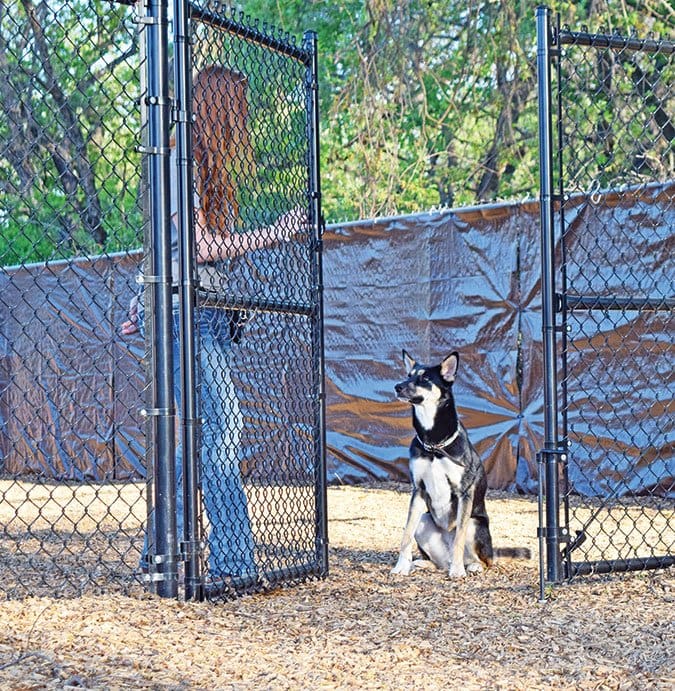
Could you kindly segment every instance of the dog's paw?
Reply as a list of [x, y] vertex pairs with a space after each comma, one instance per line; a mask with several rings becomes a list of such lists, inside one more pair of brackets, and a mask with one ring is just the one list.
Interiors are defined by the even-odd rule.
[[466, 572], [463, 564], [462, 564], [456, 567], [453, 564], [448, 571], [448, 576], [452, 579], [458, 579], [466, 577]]
[[467, 574], [475, 575], [484, 572], [483, 565], [478, 562], [473, 562], [466, 565], [465, 569]]
[[411, 560], [404, 558], [399, 558], [396, 564], [392, 569], [390, 573], [393, 575], [409, 576], [414, 567], [414, 565]]

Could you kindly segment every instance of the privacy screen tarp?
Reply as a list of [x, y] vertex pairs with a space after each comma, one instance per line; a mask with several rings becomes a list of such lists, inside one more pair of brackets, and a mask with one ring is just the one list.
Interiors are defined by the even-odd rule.
[[[421, 362], [433, 363], [455, 349], [461, 354], [455, 393], [460, 412], [486, 467], [490, 487], [536, 491], [536, 452], [541, 448], [543, 416], [540, 299], [539, 207], [536, 201], [330, 225], [324, 236], [324, 286], [327, 454], [329, 483], [407, 479], [407, 448], [412, 435], [409, 408], [394, 398], [393, 385], [404, 377], [403, 347]], [[73, 262], [56, 271], [43, 265], [3, 271], [0, 275], [0, 452], [5, 473], [38, 473], [57, 478], [128, 479], [143, 476], [143, 425], [140, 419], [143, 345], [139, 337], [122, 338], [116, 333], [124, 316], [122, 308], [135, 288], [136, 256]], [[261, 410], [270, 410], [264, 425], [274, 425], [273, 405], [252, 398], [262, 387], [245, 384], [265, 377], [265, 359], [255, 355], [266, 320], [262, 315], [253, 319], [234, 354], [247, 424], [254, 425]], [[673, 251], [673, 185], [643, 200], [660, 224], [649, 250], [655, 261]], [[585, 223], [625, 224], [634, 222], [635, 208], [593, 204], [581, 198], [568, 219], [583, 236]], [[674, 480], [672, 449], [664, 445], [647, 455], [655, 464], [651, 482], [668, 488]], [[598, 423], [598, 458], [588, 459], [587, 464], [602, 464], [601, 449], [612, 447], [614, 431]], [[629, 339], [654, 338], [649, 318], [633, 318]], [[255, 456], [275, 463], [275, 445], [290, 435], [269, 433], [269, 448], [255, 448]], [[616, 255], [612, 271], [634, 272], [633, 249]], [[30, 298], [34, 282], [49, 282], [49, 302], [35, 306]], [[233, 280], [241, 280], [257, 269], [255, 254], [234, 268]], [[603, 397], [603, 377], [584, 383], [583, 396]], [[672, 334], [660, 334], [661, 354], [672, 365]], [[649, 367], [631, 369], [643, 390], [649, 389]], [[633, 416], [629, 397], [612, 401], [619, 415]], [[672, 391], [653, 394], [667, 410], [672, 404]], [[645, 476], [644, 470], [626, 462], [625, 475]], [[609, 341], [620, 343], [627, 337], [621, 325]], [[622, 358], [614, 358], [606, 367], [623, 368]], [[577, 491], [590, 491], [582, 483]]]
[[327, 427], [331, 477], [347, 483], [374, 477], [380, 479], [407, 479], [407, 447], [411, 438], [411, 414], [408, 406], [395, 400], [392, 386], [405, 376], [401, 352], [403, 348], [422, 363], [434, 363], [454, 349], [461, 354], [455, 391], [463, 418], [484, 460], [491, 486], [505, 487], [513, 483], [520, 455], [524, 464], [534, 456], [536, 444], [531, 445], [529, 425], [539, 425], [540, 407], [533, 411], [530, 421], [522, 418], [517, 371], [519, 318], [521, 300], [518, 263], [522, 224], [536, 221], [523, 209], [517, 214], [509, 206], [472, 212], [431, 214], [356, 223], [329, 228], [325, 237], [325, 336], [328, 398]]
[[[608, 308], [569, 310], [567, 324], [568, 343], [567, 370], [568, 405], [566, 410], [570, 452], [569, 479], [574, 491], [587, 496], [610, 497], [626, 495], [667, 495], [675, 498], [675, 460], [673, 437], [675, 430], [675, 308], [675, 183], [668, 186], [650, 186], [605, 195], [566, 209], [565, 247], [569, 300], [579, 295], [602, 301]], [[641, 300], [649, 305], [637, 309]]]
[[138, 339], [122, 340], [118, 331], [135, 287], [134, 281], [140, 255], [95, 258], [28, 266], [0, 271], [0, 457], [2, 472], [20, 475], [24, 473], [66, 480], [123, 480], [144, 475], [144, 426], [140, 418], [144, 376], [142, 362], [144, 347]]

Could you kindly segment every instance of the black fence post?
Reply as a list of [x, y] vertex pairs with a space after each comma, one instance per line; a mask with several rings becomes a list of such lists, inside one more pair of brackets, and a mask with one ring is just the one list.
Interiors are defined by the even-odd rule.
[[179, 298], [181, 346], [181, 441], [184, 449], [183, 458], [184, 532], [182, 539], [181, 550], [185, 565], [185, 596], [189, 601], [202, 599], [200, 550], [199, 485], [200, 421], [197, 417], [196, 371], [195, 298], [196, 281], [195, 270], [193, 182], [192, 169], [192, 108], [191, 59], [189, 19], [189, 4], [187, 0], [174, 0], [174, 58], [175, 124], [178, 194]]
[[150, 385], [150, 408], [145, 411], [151, 418], [152, 436], [146, 442], [152, 446], [151, 453], [154, 469], [154, 547], [149, 555], [150, 585], [161, 597], [177, 597], [177, 554], [175, 483], [175, 411], [173, 389], [172, 314], [169, 188], [169, 139], [170, 107], [168, 83], [168, 33], [167, 0], [149, 0], [145, 6], [145, 15], [139, 18], [145, 36], [147, 83], [144, 106], [147, 110], [147, 137], [143, 152], [147, 158], [148, 205], [150, 229], [150, 246], [147, 250], [146, 274], [144, 280], [150, 293], [151, 327], [147, 335], [150, 339], [151, 380]]
[[555, 316], [554, 239], [553, 208], [553, 178], [550, 47], [551, 42], [550, 9], [541, 5], [536, 11], [539, 140], [541, 249], [542, 273], [542, 331], [544, 374], [544, 446], [539, 470], [545, 474], [546, 527], [540, 526], [546, 545], [546, 573], [548, 582], [558, 582], [560, 576], [558, 463], [559, 459], [557, 388], [557, 370]]
[[318, 45], [316, 32], [308, 31], [303, 35], [304, 47], [311, 56], [306, 72], [307, 87], [307, 133], [309, 145], [309, 180], [311, 219], [314, 238], [317, 284], [316, 288], [317, 292], [316, 301], [319, 319], [313, 319], [316, 345], [315, 352], [316, 361], [314, 371], [318, 373], [319, 381], [319, 404], [318, 429], [314, 430], [317, 441], [316, 475], [317, 519], [317, 536], [321, 543], [318, 547], [322, 555], [322, 564], [328, 565], [327, 522], [326, 454], [325, 429], [325, 375], [323, 325], [322, 235], [324, 226], [321, 207], [320, 168], [320, 130], [318, 82]]

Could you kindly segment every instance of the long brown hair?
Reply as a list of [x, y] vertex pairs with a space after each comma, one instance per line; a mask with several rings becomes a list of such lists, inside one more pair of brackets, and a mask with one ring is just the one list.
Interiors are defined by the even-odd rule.
[[239, 216], [239, 205], [237, 197], [237, 183], [243, 173], [252, 174], [253, 162], [247, 122], [248, 117], [247, 80], [245, 76], [222, 66], [213, 65], [200, 70], [193, 80], [193, 110], [194, 116], [193, 139], [193, 152], [195, 163], [195, 183], [210, 232], [227, 232], [233, 228]]

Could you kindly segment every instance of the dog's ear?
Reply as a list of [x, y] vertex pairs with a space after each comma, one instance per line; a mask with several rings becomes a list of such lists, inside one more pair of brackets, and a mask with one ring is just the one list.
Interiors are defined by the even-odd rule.
[[404, 348], [402, 352], [407, 374], [409, 374], [415, 366], [416, 362], [407, 352]]
[[455, 351], [447, 356], [441, 363], [440, 367], [441, 375], [446, 382], [453, 382], [458, 368], [459, 355], [457, 351]]

